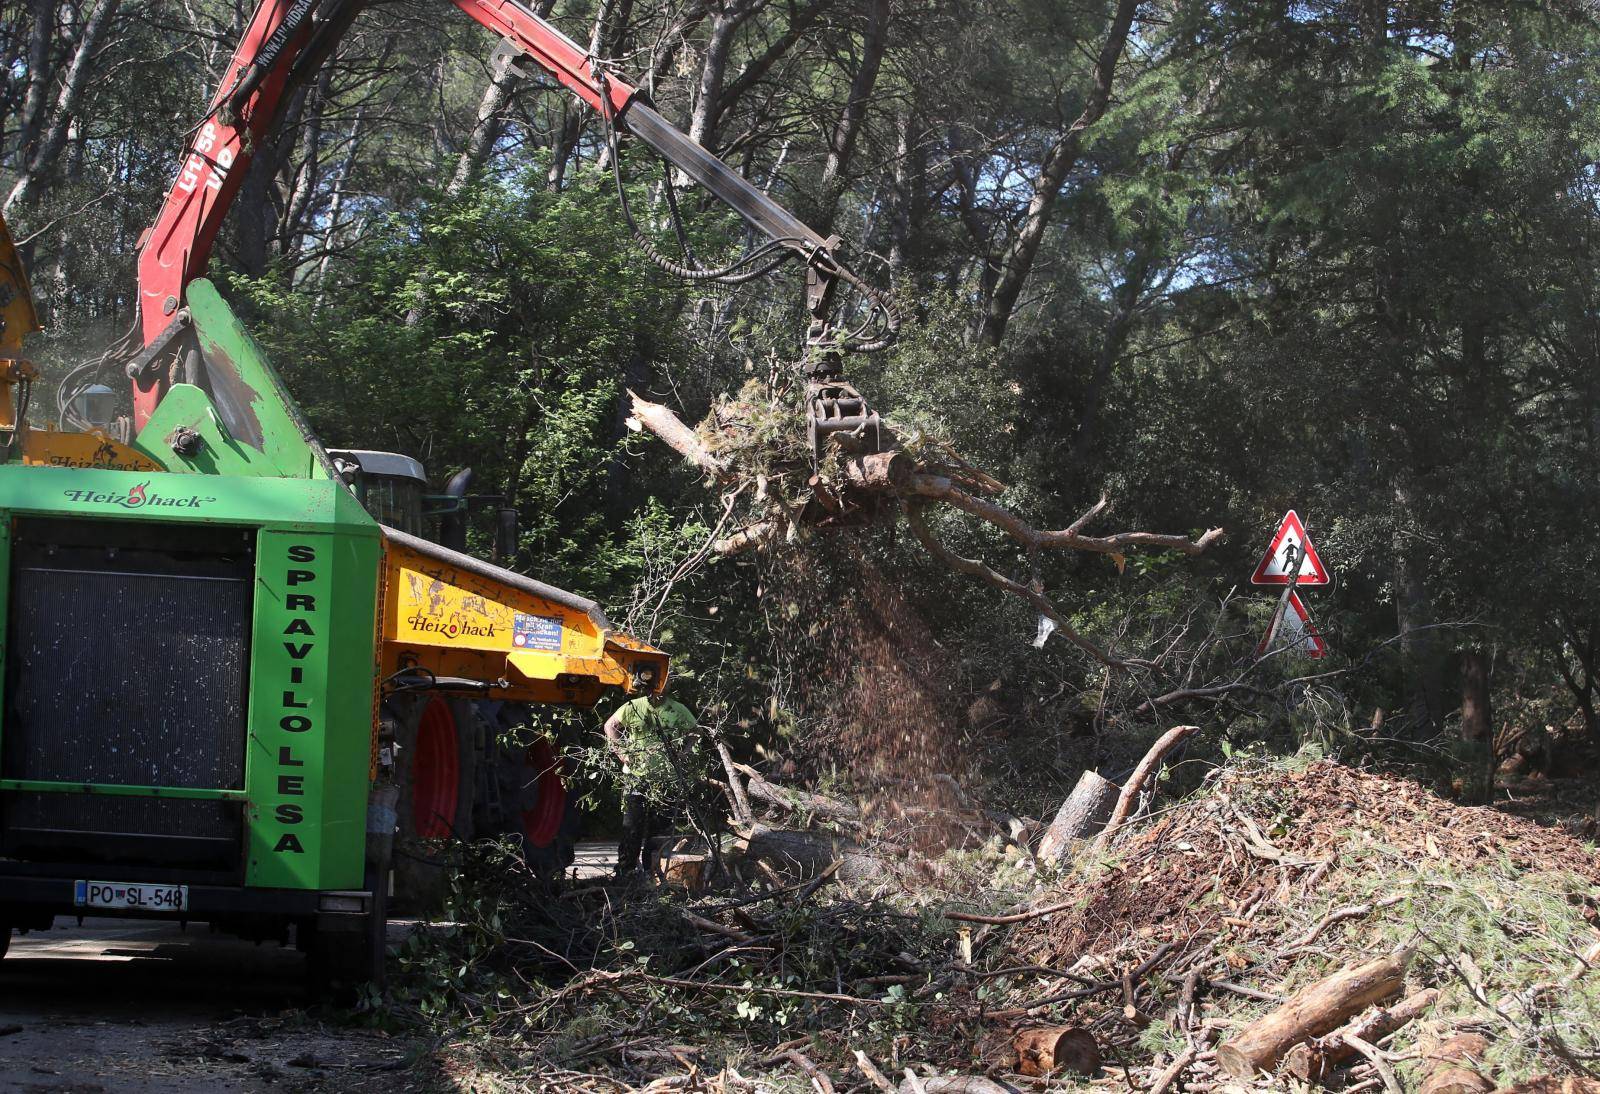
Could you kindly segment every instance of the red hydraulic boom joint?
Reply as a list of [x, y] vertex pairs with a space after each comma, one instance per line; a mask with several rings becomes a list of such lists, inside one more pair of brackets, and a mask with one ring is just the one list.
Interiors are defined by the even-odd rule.
[[[367, 0], [261, 0], [231, 61], [225, 80], [188, 145], [176, 179], [156, 221], [144, 239], [138, 265], [140, 320], [144, 348], [126, 368], [133, 384], [134, 430], [144, 427], [173, 380], [162, 352], [185, 327], [185, 286], [204, 274], [221, 225], [243, 180], [249, 160], [283, 110], [290, 95], [324, 63]], [[807, 306], [811, 314], [807, 371], [811, 392], [813, 434], [866, 429], [875, 418], [840, 375], [841, 348], [870, 351], [889, 344], [898, 322], [890, 303], [837, 261], [838, 237], [823, 238], [656, 112], [631, 86], [599, 70], [582, 48], [517, 0], [451, 0], [458, 8], [534, 62], [604, 117], [609, 131], [627, 132], [733, 208], [748, 223], [808, 264]], [[882, 335], [869, 341], [842, 339], [829, 327], [832, 299], [840, 279], [856, 287], [882, 317]]]

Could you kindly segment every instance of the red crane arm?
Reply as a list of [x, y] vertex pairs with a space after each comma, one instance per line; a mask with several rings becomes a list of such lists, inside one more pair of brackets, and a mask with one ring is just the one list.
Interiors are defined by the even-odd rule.
[[[304, 44], [306, 29], [291, 37], [283, 35], [282, 61], [264, 74], [237, 118], [228, 106], [234, 90], [255, 71], [264, 48], [285, 25], [285, 19], [306, 0], [263, 0], [253, 15], [205, 118], [190, 137], [176, 178], [156, 221], [143, 240], [138, 266], [140, 320], [144, 345], [149, 345], [161, 335], [182, 305], [186, 283], [203, 273], [224, 218], [242, 182], [251, 153], [277, 115], [292, 58]], [[142, 427], [165, 392], [163, 379], [134, 379], [135, 427]]]
[[[144, 350], [127, 369], [133, 384], [135, 429], [143, 428], [171, 382], [169, 371], [155, 363], [179, 321], [187, 284], [203, 274], [223, 221], [245, 175], [252, 155], [284, 109], [289, 95], [324, 62], [367, 0], [261, 0], [205, 118], [189, 140], [178, 174], [156, 221], [143, 242], [138, 265], [139, 303]], [[808, 265], [807, 303], [812, 315], [812, 342], [823, 344], [827, 329], [825, 313], [840, 278], [861, 289], [883, 316], [891, 340], [897, 319], [891, 306], [832, 257], [839, 240], [824, 238], [662, 117], [627, 84], [596, 71], [584, 50], [518, 0], [451, 0], [463, 12], [525, 54], [614, 125], [645, 144], [727, 204], [778, 247], [802, 258]], [[838, 378], [836, 365], [824, 355], [813, 379]], [[879, 348], [888, 341], [863, 344], [857, 339], [857, 348]], [[685, 276], [713, 276], [706, 270]]]
[[[250, 158], [284, 108], [291, 73], [308, 52], [316, 0], [262, 0], [252, 17], [204, 120], [190, 137], [175, 180], [155, 222], [143, 240], [138, 266], [140, 323], [144, 346], [159, 341], [183, 305], [186, 284], [204, 273], [222, 225], [247, 172]], [[590, 73], [586, 53], [566, 36], [514, 0], [453, 0], [459, 8], [485, 27], [514, 44], [597, 111], [601, 107], [601, 89]], [[169, 380], [158, 371], [150, 371], [133, 378], [134, 426], [141, 429], [163, 397]], [[625, 113], [635, 90], [621, 81], [606, 79], [605, 88], [614, 115]], [[324, 19], [328, 48], [354, 15], [354, 2], [345, 13]]]

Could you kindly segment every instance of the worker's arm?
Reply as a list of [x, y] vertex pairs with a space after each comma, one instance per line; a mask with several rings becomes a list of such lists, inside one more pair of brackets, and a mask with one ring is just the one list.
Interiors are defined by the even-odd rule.
[[624, 725], [623, 720], [623, 714], [626, 707], [620, 707], [604, 722], [603, 733], [608, 749], [620, 760], [625, 758], [622, 743]]

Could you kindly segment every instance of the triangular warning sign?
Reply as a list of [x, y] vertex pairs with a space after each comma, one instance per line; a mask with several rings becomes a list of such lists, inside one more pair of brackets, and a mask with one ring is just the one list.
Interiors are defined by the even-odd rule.
[[1291, 591], [1275, 634], [1270, 630], [1257, 649], [1257, 656], [1276, 650], [1284, 649], [1296, 651], [1311, 659], [1321, 659], [1327, 655], [1328, 647], [1311, 619], [1308, 611], [1296, 593]]
[[1259, 585], [1289, 585], [1290, 555], [1299, 559], [1297, 586], [1319, 586], [1331, 583], [1329, 575], [1295, 511], [1291, 510], [1286, 513], [1270, 543], [1269, 547], [1252, 576], [1251, 583]]

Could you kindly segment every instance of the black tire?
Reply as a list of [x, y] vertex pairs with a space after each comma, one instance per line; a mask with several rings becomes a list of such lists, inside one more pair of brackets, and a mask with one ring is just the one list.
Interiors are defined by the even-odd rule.
[[0, 959], [4, 958], [9, 949], [11, 938], [13, 931], [9, 923], [0, 920]]
[[570, 790], [570, 764], [562, 754], [558, 742], [546, 735], [535, 735], [532, 745], [499, 744], [496, 754], [496, 772], [502, 816], [502, 833], [521, 841], [525, 861], [539, 877], [557, 878], [575, 861], [576, 845], [581, 834], [581, 816], [577, 803], [577, 795]]
[[432, 696], [396, 700], [396, 781], [400, 789], [393, 860], [395, 907], [425, 913], [441, 909], [447, 896], [449, 843], [474, 839], [473, 816], [481, 727], [469, 703]]

